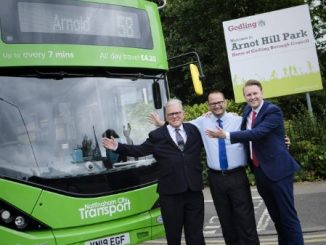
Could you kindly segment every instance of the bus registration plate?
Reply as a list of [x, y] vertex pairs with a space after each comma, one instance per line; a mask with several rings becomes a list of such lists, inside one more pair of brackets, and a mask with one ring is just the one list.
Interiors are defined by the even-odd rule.
[[120, 234], [113, 236], [103, 238], [89, 241], [85, 242], [85, 245], [123, 245], [130, 244], [130, 238], [129, 233], [123, 233], [125, 234]]

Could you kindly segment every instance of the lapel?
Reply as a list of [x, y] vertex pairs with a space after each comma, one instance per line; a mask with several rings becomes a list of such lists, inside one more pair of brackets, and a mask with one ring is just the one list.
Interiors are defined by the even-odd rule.
[[251, 107], [250, 107], [247, 105], [244, 109], [242, 120], [241, 128], [242, 130], [246, 130], [247, 126], [247, 119], [251, 111]]
[[188, 124], [183, 124], [184, 129], [186, 133], [187, 139], [187, 140], [185, 144], [185, 150], [190, 143], [191, 145], [191, 139], [192, 141], [193, 137], [191, 137], [191, 131], [188, 126], [190, 125]]
[[[193, 138], [189, 135], [191, 135], [191, 131], [188, 126], [190, 125], [186, 124], [183, 123], [183, 128], [185, 131], [187, 136], [187, 140], [184, 146], [185, 150], [187, 148], [188, 144], [191, 144], [191, 139]], [[177, 144], [175, 143], [170, 135], [166, 125], [164, 127], [163, 133], [164, 131], [164, 136], [168, 139], [169, 143], [176, 147], [179, 151], [180, 150]]]
[[[253, 129], [262, 119], [264, 114], [270, 103], [266, 101], [265, 100], [255, 120], [254, 125], [252, 125]], [[241, 129], [244, 130], [246, 129], [247, 125], [247, 119], [250, 114], [252, 110], [252, 108], [250, 106], [246, 105], [246, 107], [244, 109], [242, 122]]]
[[265, 101], [264, 102], [259, 112], [260, 113], [258, 113], [253, 126], [254, 127], [262, 120], [263, 116], [264, 115], [269, 104], [269, 102]]
[[165, 125], [163, 131], [164, 137], [165, 137], [167, 138], [169, 143], [174, 146], [179, 150], [180, 150], [177, 144], [175, 143], [170, 135], [170, 134], [167, 128], [167, 125]]

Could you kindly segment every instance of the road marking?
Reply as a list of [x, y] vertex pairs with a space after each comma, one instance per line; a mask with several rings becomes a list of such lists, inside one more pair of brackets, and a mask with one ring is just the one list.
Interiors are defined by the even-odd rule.
[[258, 205], [256, 205], [255, 204], [254, 209], [259, 209], [263, 204], [264, 206], [264, 203], [262, 199], [258, 201]]
[[220, 223], [219, 225], [219, 220], [218, 216], [212, 216], [209, 220], [209, 225], [208, 225], [204, 227], [204, 232], [203, 230], [204, 235], [213, 235], [217, 233], [217, 230], [221, 228]]
[[[271, 219], [262, 199], [259, 195], [256, 195], [252, 197], [254, 205], [255, 215], [255, 216], [257, 220], [257, 231], [259, 232], [266, 231], [271, 221]], [[204, 228], [204, 234], [209, 235], [217, 234], [219, 232], [218, 229], [221, 229], [220, 223], [217, 215], [214, 216], [211, 216], [209, 219], [208, 226], [207, 224]], [[213, 200], [207, 198], [204, 202], [208, 204], [213, 203]], [[263, 210], [261, 214], [260, 215], [261, 210]], [[215, 224], [216, 225], [211, 225], [211, 224]]]
[[[326, 233], [322, 234], [308, 235], [304, 235], [304, 243], [307, 244], [313, 244], [326, 242]], [[260, 237], [260, 244], [263, 245], [277, 245], [278, 243], [276, 234], [272, 237]], [[225, 244], [224, 239], [222, 238], [212, 238], [214, 239], [209, 238], [205, 238], [205, 243], [208, 244], [213, 244], [220, 245]], [[167, 244], [166, 240], [164, 239], [160, 239], [158, 240], [148, 241], [143, 244], [149, 245], [152, 245]], [[186, 244], [184, 240], [183, 238], [181, 244], [184, 245]]]
[[204, 200], [205, 203], [213, 203], [213, 200]]
[[268, 226], [269, 223], [271, 219], [268, 212], [266, 208], [265, 208], [262, 214], [259, 219], [258, 223], [257, 224], [257, 230], [258, 232], [263, 231], [265, 231]]

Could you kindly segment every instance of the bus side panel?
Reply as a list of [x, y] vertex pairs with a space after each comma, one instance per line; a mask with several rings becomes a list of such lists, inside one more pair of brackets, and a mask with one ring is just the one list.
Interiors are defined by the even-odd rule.
[[56, 244], [55, 240], [51, 231], [29, 232], [28, 233], [24, 232], [18, 232], [14, 230], [9, 229], [0, 226], [0, 244], [5, 245], [18, 245], [16, 244], [27, 245], [43, 244], [50, 245], [56, 245]]
[[4, 201], [29, 214], [31, 213], [39, 197], [42, 190], [38, 188], [33, 187], [19, 183], [7, 180], [1, 179], [0, 180], [0, 199], [4, 200]]
[[109, 237], [113, 238], [118, 237], [122, 234], [127, 234], [130, 240], [130, 244], [137, 244], [143, 241], [150, 240], [151, 238], [151, 218], [147, 211], [147, 213], [142, 214], [122, 219], [109, 222], [105, 222], [100, 224], [86, 226], [66, 229], [59, 229], [53, 231], [55, 237], [58, 245], [73, 244], [83, 244], [88, 241], [93, 241], [93, 244], [106, 244], [98, 241]]
[[158, 207], [157, 209], [151, 210], [150, 215], [151, 213], [152, 221], [152, 235], [151, 239], [153, 240], [159, 238], [160, 238], [165, 234], [164, 225], [163, 227], [163, 222], [160, 210]]
[[110, 221], [143, 213], [149, 211], [157, 200], [158, 196], [156, 192], [156, 185], [146, 187], [128, 192], [93, 198], [82, 198], [72, 197], [46, 191], [43, 192], [32, 214], [37, 219], [55, 229], [87, 225]]

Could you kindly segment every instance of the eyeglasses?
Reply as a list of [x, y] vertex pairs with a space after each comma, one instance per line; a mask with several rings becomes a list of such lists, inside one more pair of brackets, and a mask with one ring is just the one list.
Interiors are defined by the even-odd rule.
[[177, 112], [169, 113], [168, 112], [167, 117], [173, 118], [172, 117], [176, 116], [176, 117], [181, 115], [182, 111]]
[[221, 101], [220, 101], [209, 103], [209, 106], [213, 107], [214, 106], [219, 105], [219, 106], [223, 104], [225, 101], [225, 100]]

